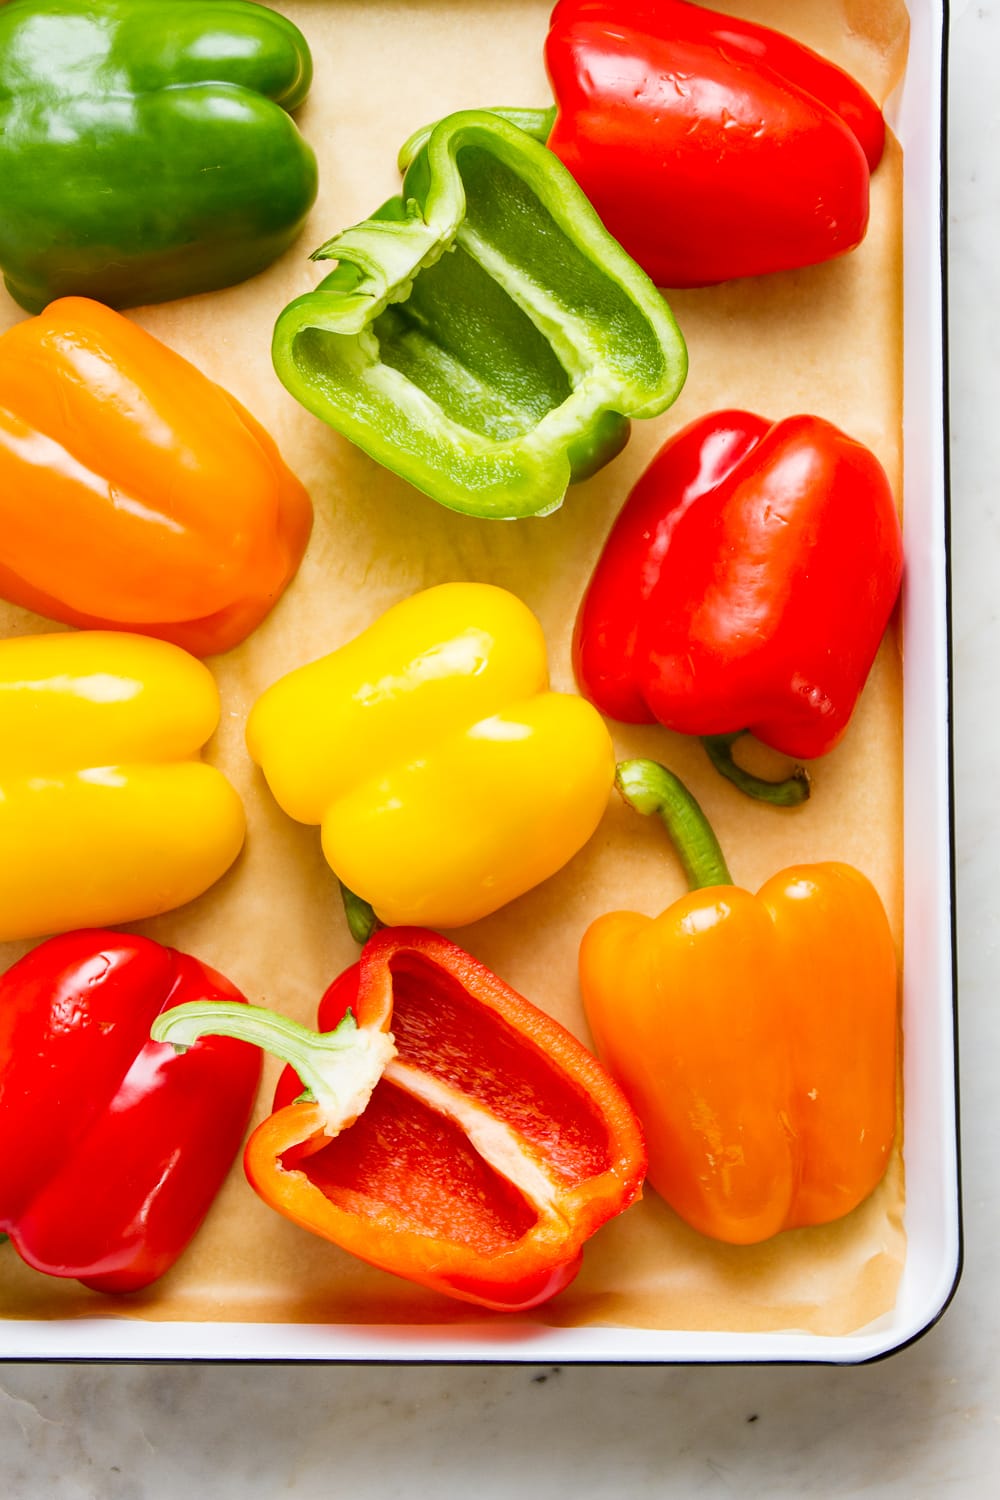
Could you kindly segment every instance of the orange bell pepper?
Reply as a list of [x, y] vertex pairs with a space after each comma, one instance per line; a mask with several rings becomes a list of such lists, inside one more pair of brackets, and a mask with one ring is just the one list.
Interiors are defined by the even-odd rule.
[[121, 629], [158, 636], [200, 656], [225, 651], [243, 640], [271, 609], [296, 571], [310, 534], [312, 513], [308, 495], [282, 460], [272, 439], [237, 401], [174, 351], [115, 311], [83, 297], [57, 299], [40, 316], [20, 322], [0, 337], [0, 529], [4, 538], [0, 596], [52, 619], [79, 626]]
[[772, 877], [755, 896], [733, 885], [718, 845], [696, 802], [676, 778], [654, 762], [635, 760], [618, 768], [618, 787], [637, 810], [662, 815], [684, 864], [692, 890], [656, 918], [618, 911], [598, 918], [584, 935], [579, 959], [584, 1004], [599, 1054], [630, 1100], [646, 1130], [650, 1183], [686, 1222], [710, 1237], [738, 1245], [759, 1242], [783, 1230], [828, 1222], [848, 1213], [873, 1190], [885, 1172], [896, 1128], [897, 975], [894, 942], [880, 898], [863, 873], [841, 862], [796, 865]]

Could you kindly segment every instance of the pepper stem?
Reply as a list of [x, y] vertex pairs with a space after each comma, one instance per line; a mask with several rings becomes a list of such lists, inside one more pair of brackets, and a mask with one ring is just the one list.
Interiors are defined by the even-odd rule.
[[788, 777], [774, 781], [755, 776], [736, 763], [732, 753], [732, 745], [749, 731], [741, 730], [732, 733], [701, 737], [702, 744], [716, 770], [747, 796], [776, 806], [789, 807], [800, 805], [810, 797], [810, 779], [805, 767], [796, 766]]
[[381, 925], [371, 905], [352, 891], [341, 880], [339, 884], [346, 917], [351, 936], [362, 947]]
[[179, 1053], [185, 1051], [206, 1035], [225, 1036], [253, 1044], [294, 1068], [309, 1095], [321, 1107], [326, 1134], [335, 1134], [362, 1112], [375, 1086], [396, 1050], [391, 1035], [369, 1027], [359, 1027], [349, 1010], [334, 1031], [322, 1034], [269, 1010], [237, 1002], [197, 1001], [177, 1006], [156, 1018], [151, 1029], [152, 1040], [171, 1044]]
[[[492, 107], [484, 108], [481, 112], [497, 116], [515, 125], [544, 145], [552, 131], [557, 109], [553, 106], [545, 109], [538, 108]], [[438, 121], [416, 130], [402, 146], [398, 156], [398, 170], [404, 175], [415, 158], [426, 144]]]
[[644, 815], [657, 814], [665, 825], [685, 873], [690, 890], [733, 883], [719, 843], [699, 804], [679, 779], [665, 767], [652, 760], [638, 759], [617, 764], [615, 785], [628, 805]]

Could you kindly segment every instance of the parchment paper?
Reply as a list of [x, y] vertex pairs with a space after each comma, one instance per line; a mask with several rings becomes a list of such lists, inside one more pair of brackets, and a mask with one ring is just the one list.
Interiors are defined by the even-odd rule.
[[[307, 253], [337, 230], [363, 218], [396, 189], [395, 152], [412, 130], [457, 108], [491, 104], [544, 105], [552, 99], [541, 63], [549, 0], [504, 0], [486, 7], [463, 0], [301, 0], [276, 6], [301, 25], [315, 53], [315, 90], [298, 119], [321, 159], [320, 196], [300, 242], [271, 270], [239, 288], [130, 314], [235, 394], [267, 426], [313, 496], [317, 525], [301, 571], [276, 610], [243, 647], [211, 661], [222, 695], [222, 722], [207, 755], [228, 774], [245, 800], [250, 830], [244, 855], [213, 891], [183, 910], [137, 927], [222, 969], [254, 1000], [311, 1023], [321, 991], [356, 955], [315, 830], [296, 825], [277, 809], [243, 747], [245, 716], [258, 694], [284, 672], [340, 646], [393, 602], [420, 588], [452, 579], [478, 579], [509, 587], [538, 613], [548, 638], [554, 686], [573, 690], [568, 644], [577, 605], [609, 527], [635, 479], [667, 436], [709, 409], [742, 405], [775, 419], [803, 410], [825, 416], [876, 451], [901, 498], [901, 155], [893, 141], [873, 180], [871, 230], [859, 251], [827, 266], [669, 296], [691, 351], [690, 378], [677, 404], [659, 419], [636, 425], [627, 450], [546, 519], [487, 523], [448, 512], [378, 466], [298, 406], [271, 372], [269, 340], [278, 311], [324, 275]], [[792, 1232], [755, 1248], [722, 1247], [684, 1227], [653, 1191], [590, 1242], [578, 1281], [534, 1317], [538, 1325], [605, 1324], [650, 1328], [850, 1332], [891, 1309], [904, 1257], [902, 1159], [898, 1151], [879, 1190], [850, 1217], [829, 1227]], [[173, 1271], [145, 1293], [114, 1300], [27, 1270], [9, 1247], [0, 1253], [0, 1317], [131, 1316], [153, 1319], [426, 1324], [468, 1322], [471, 1310], [372, 1269], [289, 1224], [259, 1202], [236, 1164], [200, 1234]], [[892, 629], [842, 746], [813, 767], [813, 796], [801, 810], [782, 812], [753, 805], [711, 771], [699, 747], [661, 729], [613, 726], [619, 755], [655, 755], [686, 779], [712, 819], [736, 880], [752, 889], [793, 860], [841, 859], [856, 864], [875, 881], [901, 941], [901, 707], [898, 639]], [[684, 891], [683, 879], [659, 829], [614, 801], [591, 844], [563, 871], [492, 918], [451, 935], [587, 1041], [576, 976], [578, 940], [591, 918], [622, 906], [655, 914]], [[848, 67], [882, 101], [904, 67], [908, 23], [902, 0], [741, 0], [718, 7], [786, 29]], [[0, 604], [2, 636], [55, 628], [28, 613]], [[256, 1115], [267, 1113], [277, 1066], [269, 1063]], [[0, 328], [23, 315], [0, 293]], [[778, 765], [770, 753], [743, 743], [758, 766]], [[0, 948], [4, 967], [33, 945]]]

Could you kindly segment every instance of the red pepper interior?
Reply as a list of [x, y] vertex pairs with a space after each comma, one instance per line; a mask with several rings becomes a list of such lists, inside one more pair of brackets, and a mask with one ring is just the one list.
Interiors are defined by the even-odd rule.
[[535, 1224], [536, 1213], [519, 1192], [486, 1164], [470, 1146], [460, 1128], [385, 1080], [379, 1083], [366, 1110], [351, 1127], [318, 1152], [293, 1163], [337, 1206], [356, 1215], [391, 1223], [392, 1228], [442, 1238], [490, 1254], [519, 1239]]
[[[509, 1021], [481, 999], [469, 994], [462, 979], [428, 957], [408, 949], [390, 957], [393, 996], [392, 1029], [401, 1061], [440, 1081], [488, 1111], [527, 1141], [527, 1154], [557, 1182], [570, 1186], [608, 1170], [612, 1164], [607, 1128], [584, 1086], [552, 1061], [543, 1038], [535, 1044], [528, 1028], [547, 1024], [527, 1005]], [[326, 1197], [347, 1211], [491, 1253], [521, 1238], [537, 1220], [536, 1210], [517, 1188], [479, 1156], [457, 1124], [384, 1078], [360, 1118], [326, 1147], [305, 1157], [296, 1149], [282, 1157], [284, 1167], [304, 1172]], [[356, 971], [349, 971], [326, 994], [318, 1015], [321, 1029], [332, 1029], [356, 996]], [[276, 1107], [291, 1101], [301, 1087], [287, 1068], [276, 1094]]]
[[400, 953], [391, 960], [394, 999], [392, 1029], [401, 1060], [421, 1068], [479, 1102], [534, 1144], [535, 1154], [570, 1185], [608, 1170], [611, 1165], [607, 1127], [583, 1086], [553, 1064], [545, 1052], [499, 1014], [468, 994], [462, 981], [413, 951]]

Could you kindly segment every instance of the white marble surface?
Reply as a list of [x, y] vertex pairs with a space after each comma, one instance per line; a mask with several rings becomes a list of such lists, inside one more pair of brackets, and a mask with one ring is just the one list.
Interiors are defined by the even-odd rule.
[[1000, 1452], [1000, 1359], [998, 1118], [997, 867], [1000, 848], [1000, 719], [995, 666], [1000, 656], [1000, 491], [1000, 424], [997, 420], [1000, 287], [1000, 157], [997, 152], [996, 58], [1000, 55], [1000, 5], [954, 1], [951, 42], [950, 188], [954, 641], [966, 1267], [956, 1299], [939, 1325], [911, 1348], [877, 1365], [859, 1368], [760, 1368], [703, 1369], [0, 1366], [0, 1488], [8, 1498], [141, 1500], [184, 1492], [217, 1496], [391, 1497], [432, 1492], [438, 1497], [572, 1494], [583, 1497], [778, 1496], [976, 1497], [987, 1494]]

